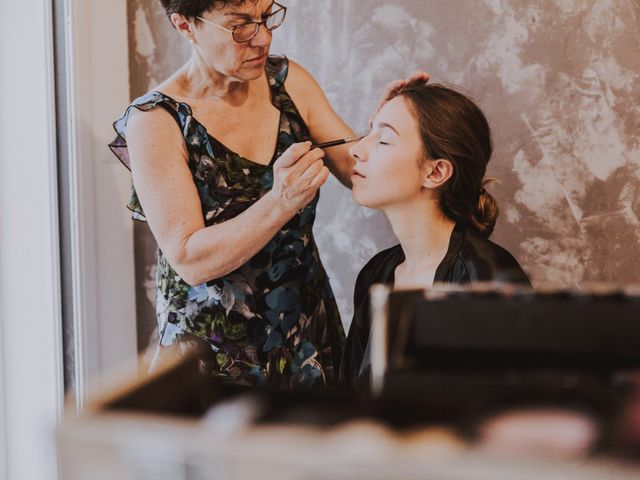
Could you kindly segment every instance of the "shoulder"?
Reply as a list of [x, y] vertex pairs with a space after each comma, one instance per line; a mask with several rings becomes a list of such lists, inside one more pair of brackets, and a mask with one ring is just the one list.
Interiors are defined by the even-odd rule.
[[296, 86], [301, 83], [305, 84], [309, 82], [316, 84], [317, 83], [313, 76], [301, 65], [297, 62], [284, 56], [278, 56], [274, 55], [269, 57], [268, 66], [269, 64], [272, 70], [276, 70], [280, 75], [280, 80], [284, 83], [286, 82], [287, 87], [292, 86], [290, 85]]
[[313, 108], [323, 107], [322, 106], [329, 103], [328, 102], [321, 87], [315, 78], [308, 70], [298, 63], [290, 59], [286, 59], [286, 67], [280, 66], [280, 77], [286, 90], [303, 114], [304, 119], [308, 118], [308, 112]]
[[367, 272], [378, 270], [382, 266], [386, 266], [389, 262], [393, 262], [398, 260], [403, 254], [400, 244], [396, 245], [386, 249], [379, 252], [371, 258], [363, 268], [362, 271]]
[[276, 84], [286, 87], [287, 91], [297, 93], [301, 91], [308, 90], [311, 86], [311, 91], [315, 87], [319, 88], [314, 78], [306, 69], [296, 62], [283, 55], [269, 55], [265, 68], [268, 77], [271, 84]]
[[471, 267], [466, 270], [475, 272], [478, 281], [505, 281], [530, 285], [530, 280], [517, 260], [508, 250], [478, 233], [472, 228], [468, 228], [465, 234], [465, 238], [460, 253], [463, 261]]
[[368, 291], [368, 287], [375, 283], [384, 283], [389, 281], [390, 277], [396, 266], [400, 263], [403, 253], [399, 244], [382, 251], [372, 257], [359, 272], [356, 282], [356, 288], [364, 289]]
[[127, 168], [131, 169], [135, 165], [143, 163], [148, 164], [163, 164], [175, 159], [183, 160], [186, 154], [184, 139], [182, 133], [182, 125], [190, 116], [190, 112], [185, 110], [185, 106], [162, 93], [157, 91], [152, 91], [135, 99], [127, 108], [124, 114], [112, 124], [118, 137], [108, 145]]
[[114, 123], [114, 127], [118, 133], [126, 134], [127, 138], [140, 136], [146, 138], [160, 136], [176, 130], [176, 125], [181, 123], [180, 118], [189, 116], [188, 106], [174, 100], [165, 94], [158, 91], [152, 91], [135, 99], [129, 106], [123, 115]]
[[159, 107], [169, 107], [176, 110], [183, 108], [182, 104], [163, 92], [158, 90], [152, 90], [137, 98], [132, 101], [127, 110], [151, 111], [155, 110]]

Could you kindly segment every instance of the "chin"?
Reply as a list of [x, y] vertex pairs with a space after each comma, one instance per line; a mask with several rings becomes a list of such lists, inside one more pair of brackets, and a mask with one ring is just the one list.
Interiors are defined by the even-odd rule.
[[263, 67], [259, 69], [253, 69], [249, 72], [252, 72], [247, 74], [243, 75], [246, 80], [249, 81], [257, 80], [263, 76], [265, 72], [264, 67]]
[[244, 64], [236, 68], [235, 72], [232, 76], [242, 81], [252, 81], [258, 79], [265, 74], [265, 65], [255, 66], [254, 67]]
[[359, 189], [353, 187], [352, 192], [352, 198], [355, 203], [363, 207], [374, 209], [380, 209], [381, 206], [379, 201], [374, 196], [372, 199], [372, 195], [367, 195]]

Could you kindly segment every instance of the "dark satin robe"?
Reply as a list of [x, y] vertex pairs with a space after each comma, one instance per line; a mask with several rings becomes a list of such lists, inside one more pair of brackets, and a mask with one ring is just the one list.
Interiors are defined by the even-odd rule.
[[[447, 283], [464, 284], [483, 281], [501, 281], [530, 286], [529, 279], [514, 257], [506, 250], [481, 235], [472, 228], [467, 228], [463, 223], [458, 223], [453, 230], [447, 253], [435, 272], [434, 283]], [[396, 267], [406, 260], [400, 244], [376, 254], [360, 272], [357, 279], [354, 294], [354, 314], [348, 335], [340, 372], [340, 377], [348, 390], [357, 391], [365, 389], [368, 382], [368, 360], [365, 359], [370, 330], [370, 304], [369, 289], [376, 282], [393, 286]]]

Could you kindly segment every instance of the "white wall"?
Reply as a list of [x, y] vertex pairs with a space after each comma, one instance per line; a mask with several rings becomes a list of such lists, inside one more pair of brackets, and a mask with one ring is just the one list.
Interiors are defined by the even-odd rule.
[[[58, 477], [53, 432], [62, 411], [63, 392], [58, 221], [52, 20], [51, 0], [2, 0], [3, 19], [11, 19], [0, 30], [0, 480], [52, 480]], [[129, 177], [106, 147], [113, 136], [112, 123], [129, 101], [126, 0], [66, 0], [65, 4], [67, 65], [57, 65], [66, 78], [69, 104], [57, 106], [66, 110], [70, 133], [70, 169], [59, 173], [70, 178], [71, 217], [74, 230], [72, 251], [74, 308], [76, 325], [75, 352], [82, 398], [88, 383], [96, 382], [105, 371], [136, 355], [132, 228], [129, 216], [121, 207], [127, 198]]]
[[52, 48], [50, 2], [43, 0], [13, 0], [2, 3], [3, 26], [0, 30], [0, 314], [0, 353], [3, 387], [1, 405], [4, 415], [3, 440], [0, 445], [7, 450], [0, 453], [0, 479], [51, 480], [56, 478], [56, 463], [53, 445], [53, 429], [60, 414], [62, 395], [59, 287], [58, 283], [56, 198], [55, 191], [55, 160], [52, 100]]
[[127, 15], [126, 0], [67, 0], [68, 31], [66, 37], [67, 65], [59, 66], [66, 69], [68, 104], [59, 108], [66, 108], [70, 120], [70, 165], [71, 201], [73, 224], [72, 242], [76, 358], [76, 380], [77, 400], [81, 404], [84, 397], [100, 384], [100, 379], [104, 373], [124, 363], [129, 363], [137, 355], [136, 332], [133, 246], [133, 224], [125, 205], [129, 195], [130, 175], [106, 146], [115, 136], [112, 123], [129, 103]]

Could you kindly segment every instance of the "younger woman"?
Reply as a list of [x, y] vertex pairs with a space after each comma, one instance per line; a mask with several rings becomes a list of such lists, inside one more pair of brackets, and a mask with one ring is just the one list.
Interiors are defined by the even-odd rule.
[[364, 358], [370, 331], [369, 304], [369, 288], [376, 283], [385, 283], [396, 289], [428, 288], [435, 283], [466, 283], [484, 281], [504, 281], [529, 285], [528, 277], [511, 254], [488, 239], [494, 228], [498, 214], [497, 203], [484, 187], [487, 182], [484, 178], [486, 167], [492, 153], [491, 133], [486, 118], [477, 106], [465, 96], [444, 86], [420, 84], [404, 88], [381, 108], [373, 122], [371, 133], [351, 148], [350, 153], [355, 160], [352, 195], [357, 204], [384, 211], [400, 244], [379, 253], [368, 262], [358, 276], [354, 296], [354, 316], [349, 332], [341, 370], [342, 378], [351, 390], [366, 382], [367, 363]]

